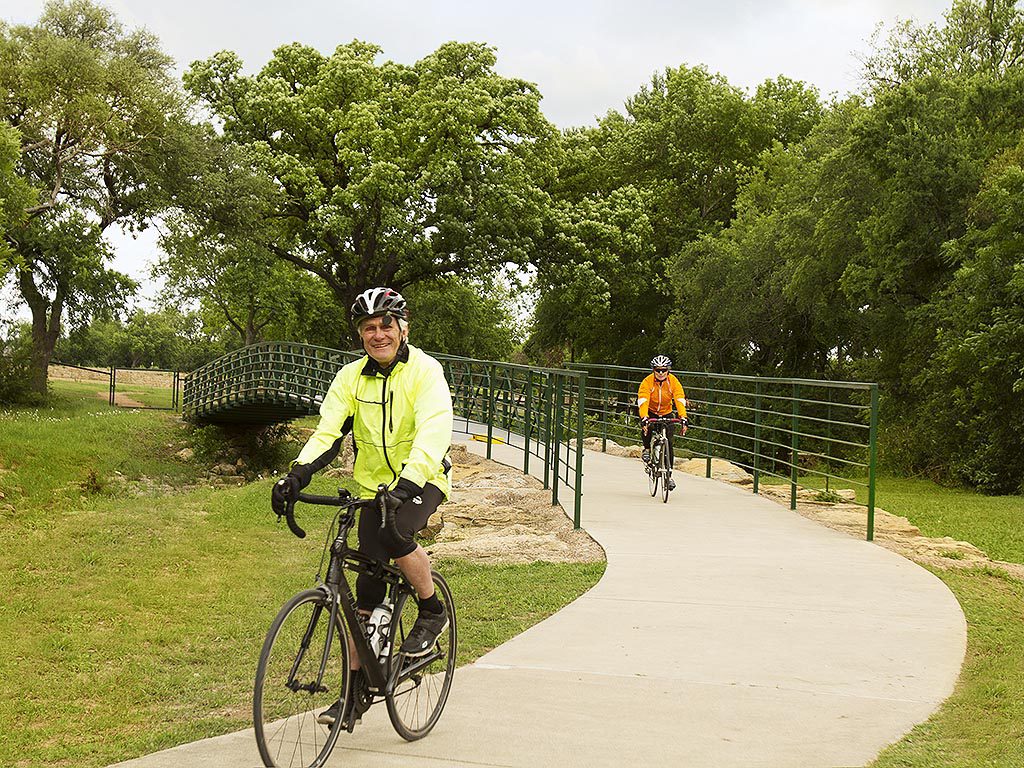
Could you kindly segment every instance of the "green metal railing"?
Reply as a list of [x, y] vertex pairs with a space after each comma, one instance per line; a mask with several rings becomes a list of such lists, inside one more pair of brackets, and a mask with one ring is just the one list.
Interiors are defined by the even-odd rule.
[[[725, 459], [751, 473], [753, 493], [758, 493], [764, 475], [789, 483], [791, 508], [796, 509], [798, 477], [815, 476], [823, 479], [826, 493], [835, 479], [867, 490], [867, 540], [874, 539], [874, 521], [878, 384], [722, 375], [700, 372], [675, 372], [686, 392], [690, 428], [684, 438], [676, 434], [677, 457], [706, 458], [706, 477], [711, 477], [711, 457]], [[650, 373], [649, 369], [601, 365], [573, 365], [589, 373], [585, 402], [587, 433], [601, 437], [604, 450], [609, 439], [631, 444], [640, 442], [636, 400], [640, 381]]]
[[487, 442], [487, 458], [491, 457], [493, 443], [496, 438], [523, 452], [523, 473], [530, 473], [531, 456], [540, 462], [544, 488], [552, 491], [552, 503], [558, 503], [561, 489], [573, 492], [574, 526], [580, 528], [583, 467], [584, 406], [587, 372], [562, 369], [531, 368], [527, 366], [442, 355], [434, 355], [444, 366], [452, 391], [457, 422], [465, 422], [464, 432], [477, 434]]
[[[487, 440], [486, 456], [491, 459], [493, 442], [498, 439], [523, 453], [523, 473], [530, 472], [531, 457], [537, 459], [545, 489], [551, 490], [553, 504], [557, 504], [563, 488], [573, 492], [573, 519], [575, 527], [580, 528], [583, 466], [584, 402], [588, 375], [583, 371], [544, 369], [444, 355], [433, 355], [443, 365], [451, 388], [456, 419], [455, 429]], [[268, 424], [316, 413], [331, 382], [342, 365], [362, 356], [362, 352], [349, 352], [303, 344], [263, 343], [236, 350], [194, 371], [185, 381], [182, 403], [185, 419], [202, 422]]]

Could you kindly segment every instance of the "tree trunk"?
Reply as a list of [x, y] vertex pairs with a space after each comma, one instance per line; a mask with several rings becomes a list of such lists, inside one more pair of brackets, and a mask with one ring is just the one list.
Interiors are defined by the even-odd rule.
[[19, 284], [22, 295], [29, 307], [32, 314], [32, 351], [30, 373], [30, 386], [33, 392], [44, 396], [47, 389], [48, 368], [60, 331], [60, 321], [63, 310], [64, 292], [59, 286], [52, 302], [48, 302], [32, 280], [31, 273], [24, 267], [19, 270]]

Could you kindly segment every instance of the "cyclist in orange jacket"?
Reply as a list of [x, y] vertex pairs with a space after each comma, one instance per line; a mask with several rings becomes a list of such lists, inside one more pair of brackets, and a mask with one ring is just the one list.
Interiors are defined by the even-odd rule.
[[[671, 372], [671, 361], [667, 356], [657, 355], [651, 361], [652, 373], [641, 382], [638, 392], [638, 407], [641, 424], [643, 446], [642, 458], [645, 463], [650, 462], [650, 447], [652, 432], [652, 427], [665, 430], [668, 441], [670, 463], [674, 463], [673, 442], [674, 424], [649, 424], [650, 417], [668, 418], [675, 410], [682, 422], [681, 435], [687, 432], [687, 421], [685, 393], [680, 382]], [[669, 490], [674, 489], [676, 483], [670, 477], [667, 481]]]

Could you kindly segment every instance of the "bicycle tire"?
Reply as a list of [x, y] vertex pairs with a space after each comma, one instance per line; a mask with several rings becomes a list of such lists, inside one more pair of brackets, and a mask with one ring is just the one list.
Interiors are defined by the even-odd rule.
[[257, 744], [263, 764], [268, 768], [320, 768], [327, 760], [342, 729], [318, 724], [315, 719], [323, 711], [344, 698], [350, 682], [347, 633], [339, 612], [336, 620], [331, 651], [323, 658], [330, 619], [330, 600], [323, 589], [310, 589], [298, 593], [284, 604], [270, 626], [259, 657], [253, 696], [253, 717]]
[[651, 497], [655, 497], [658, 492], [659, 473], [658, 468], [659, 456], [658, 452], [659, 448], [659, 441], [656, 435], [652, 440], [651, 445], [651, 461], [644, 467], [648, 475], [649, 485], [649, 490]]
[[417, 614], [416, 602], [408, 591], [403, 590], [397, 599], [393, 613], [391, 636], [391, 651], [388, 664], [389, 673], [394, 674], [396, 663], [403, 667], [392, 691], [385, 698], [389, 716], [396, 732], [407, 741], [415, 741], [427, 735], [439, 719], [449, 694], [456, 664], [457, 644], [457, 626], [455, 606], [449, 586], [441, 574], [431, 571], [436, 593], [448, 612], [449, 626], [440, 636], [433, 652], [425, 657], [409, 659], [399, 652], [399, 648], [414, 624]]
[[667, 503], [670, 491], [669, 480], [671, 476], [670, 454], [667, 443], [663, 448], [660, 460], [660, 472], [662, 476], [662, 499], [663, 503]]

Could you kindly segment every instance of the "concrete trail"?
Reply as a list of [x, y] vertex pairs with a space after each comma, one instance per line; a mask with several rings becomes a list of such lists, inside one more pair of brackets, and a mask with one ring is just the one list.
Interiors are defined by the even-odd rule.
[[[942, 582], [924, 569], [876, 545], [830, 530], [771, 502], [727, 484], [677, 473], [678, 488], [666, 504], [649, 496], [639, 461], [590, 452], [586, 453], [582, 524], [607, 551], [608, 569], [599, 583], [580, 599], [456, 673], [452, 693], [440, 722], [425, 740], [406, 744], [391, 728], [384, 706], [374, 707], [352, 735], [343, 734], [327, 766], [430, 766], [680, 766], [718, 768], [833, 768], [864, 765], [934, 711], [954, 688], [966, 646], [966, 625], [960, 606]], [[260, 764], [251, 729], [117, 764], [121, 768], [256, 768]], [[493, 445], [495, 458], [521, 467], [521, 458], [507, 447]], [[471, 450], [482, 452], [487, 446], [470, 441]]]

